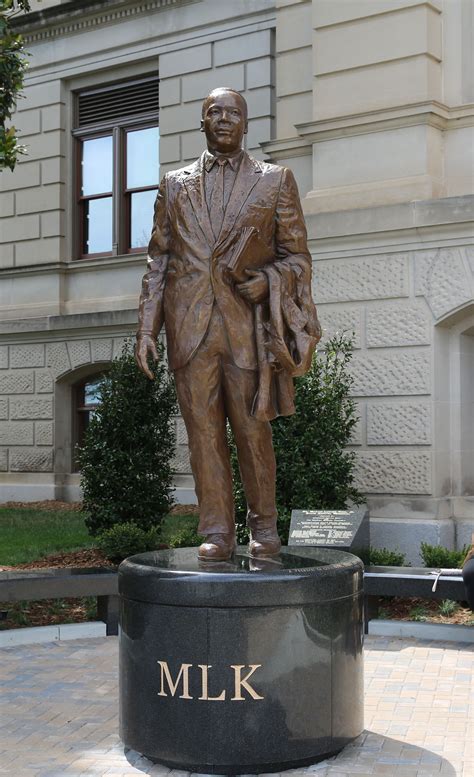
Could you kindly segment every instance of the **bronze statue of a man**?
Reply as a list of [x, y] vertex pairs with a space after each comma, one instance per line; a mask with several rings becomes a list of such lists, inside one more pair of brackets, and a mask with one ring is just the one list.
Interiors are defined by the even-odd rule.
[[140, 302], [136, 354], [138, 366], [149, 378], [153, 377], [146, 360], [150, 356], [157, 360], [156, 337], [165, 322], [169, 365], [174, 374], [180, 409], [188, 432], [191, 463], [200, 510], [199, 532], [206, 537], [197, 554], [204, 560], [228, 560], [236, 547], [231, 465], [226, 435], [227, 419], [233, 431], [247, 504], [250, 533], [249, 554], [254, 557], [276, 556], [281, 546], [276, 527], [275, 466], [270, 419], [294, 412], [292, 377], [307, 371], [321, 331], [311, 296], [311, 264], [303, 216], [294, 178], [290, 170], [253, 159], [240, 147], [247, 130], [247, 105], [241, 94], [227, 87], [213, 90], [203, 101], [201, 129], [206, 135], [207, 149], [193, 165], [165, 174], [156, 199], [154, 221], [149, 249], [148, 272], [144, 275]]

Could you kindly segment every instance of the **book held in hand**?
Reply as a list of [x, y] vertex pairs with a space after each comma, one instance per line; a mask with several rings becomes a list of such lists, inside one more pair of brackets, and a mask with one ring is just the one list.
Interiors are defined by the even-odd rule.
[[236, 283], [242, 283], [250, 279], [245, 270], [252, 270], [257, 271], [274, 258], [273, 248], [265, 243], [261, 238], [258, 230], [255, 227], [251, 226], [242, 229], [233, 243], [230, 250], [231, 256], [226, 268], [227, 275]]

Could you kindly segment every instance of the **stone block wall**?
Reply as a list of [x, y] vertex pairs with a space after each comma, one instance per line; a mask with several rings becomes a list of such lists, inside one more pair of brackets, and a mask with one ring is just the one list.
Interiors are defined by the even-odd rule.
[[47, 363], [46, 346], [42, 343], [4, 345], [0, 369], [0, 445], [3, 451], [0, 466], [2, 472], [53, 472], [53, 420], [54, 416], [53, 393], [54, 385], [52, 372]]
[[412, 203], [401, 208], [391, 206], [306, 216], [314, 262], [314, 294], [324, 332], [323, 346], [328, 337], [344, 332], [353, 334], [354, 352], [351, 366], [352, 390], [361, 420], [351, 445], [357, 454], [355, 472], [357, 487], [367, 496], [371, 512], [372, 545], [401, 548], [412, 563], [420, 563], [418, 552], [420, 541], [463, 547], [474, 527], [474, 442], [472, 416], [474, 397], [474, 268], [472, 238], [474, 197]]
[[[79, 339], [59, 339], [52, 342], [3, 345], [0, 354], [0, 501], [14, 497], [15, 487], [24, 496], [29, 491], [31, 498], [39, 497], [80, 499], [79, 474], [72, 473], [73, 417], [74, 412], [72, 389], [75, 384], [100, 371], [106, 370], [111, 360], [120, 355], [126, 336], [101, 336]], [[190, 468], [186, 429], [183, 420], [179, 417], [173, 420], [176, 436], [176, 451], [173, 463], [177, 487], [190, 484]], [[24, 477], [28, 473], [44, 476], [49, 472], [49, 478], [40, 485], [32, 483], [24, 490]], [[192, 492], [188, 500], [195, 500]]]
[[[13, 122], [27, 150], [13, 173], [6, 171], [0, 176], [0, 468], [0, 498], [13, 498], [24, 486], [34, 498], [63, 493], [77, 499], [77, 476], [71, 474], [71, 385], [114, 357], [120, 348], [119, 322], [126, 319], [133, 333], [141, 277], [145, 268], [144, 256], [135, 255], [77, 260], [74, 245], [76, 195], [74, 187], [74, 149], [75, 93], [80, 90], [158, 72], [160, 77], [160, 173], [195, 160], [205, 148], [205, 139], [199, 130], [202, 99], [215, 86], [228, 86], [243, 92], [249, 104], [249, 129], [245, 145], [254, 155], [264, 158], [259, 143], [269, 140], [275, 128], [274, 61], [275, 6], [273, 0], [254, 0], [243, 9], [239, 0], [216, 5], [215, 0], [151, 0], [147, 4], [84, 0], [80, 6], [46, 0], [31, 9], [42, 13], [17, 18], [32, 58], [25, 85], [25, 98], [19, 100]], [[178, 482], [192, 486], [186, 438], [182, 421], [177, 418], [178, 444], [175, 465]]]
[[[26, 100], [19, 100], [16, 113], [13, 120], [21, 142], [27, 147], [27, 154], [21, 157], [14, 172], [4, 171], [0, 177], [0, 210], [1, 218], [0, 241], [0, 268], [20, 267], [61, 261], [65, 251], [65, 216], [67, 192], [64, 160], [65, 156], [65, 137], [64, 90], [60, 80], [53, 80], [44, 84], [28, 87]], [[0, 298], [0, 304], [6, 304], [6, 300]]]
[[334, 256], [330, 259], [316, 257], [314, 293], [326, 338], [342, 331], [353, 333], [355, 350], [351, 366], [353, 396], [357, 398], [361, 421], [362, 436], [357, 456], [357, 482], [362, 492], [380, 494], [410, 494], [440, 496], [444, 487], [437, 476], [433, 458], [435, 447], [444, 448], [446, 441], [439, 424], [435, 423], [436, 403], [440, 391], [437, 364], [440, 358], [435, 349], [436, 325], [442, 317], [467, 305], [472, 298], [473, 277], [471, 263], [472, 247], [461, 245], [453, 248], [406, 251], [380, 254], [364, 252], [362, 256]]
[[392, 254], [375, 254], [358, 257], [325, 259], [316, 262], [314, 297], [318, 303], [319, 313], [326, 337], [345, 331], [353, 334], [355, 350], [351, 366], [353, 396], [357, 398], [361, 429], [356, 469], [357, 486], [365, 493], [395, 493], [432, 494], [431, 457], [431, 367], [432, 315], [426, 301], [416, 299], [410, 289], [410, 254], [396, 252]]
[[272, 136], [275, 110], [273, 66], [274, 52], [274, 33], [270, 28], [257, 31], [245, 33], [175, 52], [165, 53], [160, 56], [160, 165], [163, 173], [195, 160], [205, 148], [205, 138], [199, 130], [202, 100], [216, 86], [227, 86], [244, 94], [249, 107], [249, 124], [245, 144], [248, 151], [258, 158], [263, 158], [260, 144]]
[[312, 0], [277, 0], [276, 57], [276, 91], [277, 99], [276, 138], [289, 138], [295, 134], [295, 126], [313, 119], [313, 60], [312, 37]]

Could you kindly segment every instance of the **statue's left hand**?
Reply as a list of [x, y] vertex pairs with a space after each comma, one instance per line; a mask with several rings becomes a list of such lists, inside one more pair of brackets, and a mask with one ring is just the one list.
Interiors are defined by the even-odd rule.
[[249, 280], [239, 284], [236, 287], [240, 295], [248, 302], [253, 304], [260, 303], [268, 297], [269, 289], [267, 276], [263, 272], [250, 270], [246, 270], [246, 274], [249, 276]]

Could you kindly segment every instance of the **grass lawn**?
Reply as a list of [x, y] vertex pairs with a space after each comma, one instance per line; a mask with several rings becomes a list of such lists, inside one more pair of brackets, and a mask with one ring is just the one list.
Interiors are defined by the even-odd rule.
[[[13, 565], [31, 562], [47, 555], [93, 547], [97, 544], [95, 539], [89, 536], [84, 521], [83, 513], [76, 511], [55, 511], [33, 508], [0, 508], [0, 565]], [[173, 535], [183, 529], [197, 529], [198, 517], [191, 515], [168, 515], [163, 521], [161, 529], [162, 542], [168, 544]]]
[[73, 511], [53, 511], [23, 508], [0, 508], [0, 564], [7, 565], [12, 565], [34, 561], [46, 555], [94, 546], [97, 542], [88, 534], [84, 521], [84, 517], [81, 512]]

